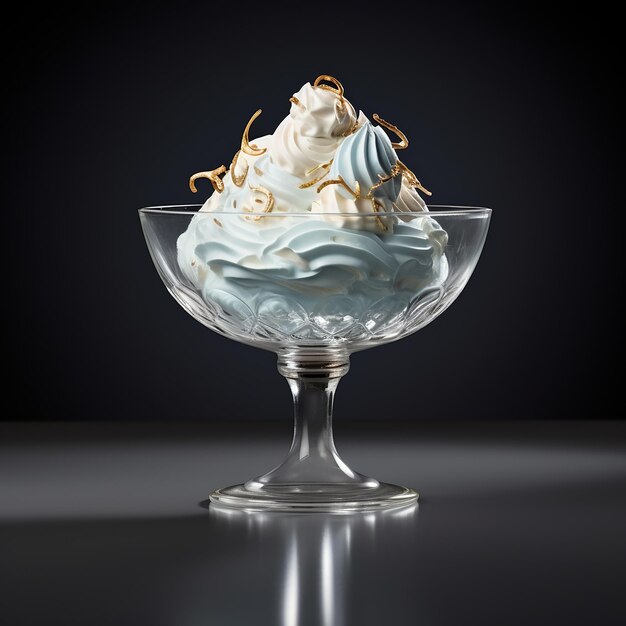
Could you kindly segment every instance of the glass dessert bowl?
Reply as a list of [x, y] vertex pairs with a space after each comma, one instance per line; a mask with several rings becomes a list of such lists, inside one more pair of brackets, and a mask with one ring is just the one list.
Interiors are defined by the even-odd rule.
[[294, 398], [295, 420], [293, 443], [283, 462], [274, 469], [243, 484], [215, 490], [209, 499], [227, 506], [252, 509], [345, 511], [397, 506], [414, 502], [418, 494], [411, 488], [383, 483], [353, 471], [339, 456], [332, 437], [332, 400], [340, 378], [348, 372], [351, 353], [402, 339], [434, 320], [458, 297], [475, 268], [486, 237], [491, 213], [490, 209], [432, 206], [417, 212], [381, 210], [372, 203], [373, 210], [354, 212], [329, 211], [279, 212], [244, 210], [199, 210], [201, 205], [141, 208], [140, 219], [152, 260], [169, 292], [190, 315], [215, 332], [242, 343], [277, 353], [279, 372], [287, 379]]
[[445, 310], [460, 293], [475, 267], [487, 233], [490, 210], [477, 208], [427, 207], [419, 192], [432, 195], [396, 154], [410, 145], [407, 136], [397, 127], [373, 112], [371, 120], [349, 102], [339, 79], [322, 74], [289, 97], [290, 111], [271, 135], [249, 139], [251, 126], [263, 111], [257, 110], [245, 125], [240, 144], [229, 165], [193, 174], [188, 183], [194, 193], [198, 179], [207, 179], [214, 191], [202, 206], [150, 207], [139, 212], [151, 256], [170, 293], [193, 317], [216, 332], [240, 342], [277, 353], [279, 372], [288, 379], [295, 402], [295, 428], [292, 446], [285, 460], [275, 469], [244, 484], [216, 490], [209, 499], [228, 506], [255, 509], [346, 511], [409, 504], [418, 498], [412, 489], [382, 483], [352, 471], [339, 457], [333, 441], [331, 421], [333, 397], [339, 380], [348, 370], [350, 353], [394, 341], [413, 333]]

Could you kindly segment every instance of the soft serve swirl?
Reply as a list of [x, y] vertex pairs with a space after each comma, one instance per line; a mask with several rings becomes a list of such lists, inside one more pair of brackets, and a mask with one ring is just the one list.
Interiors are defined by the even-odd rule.
[[[378, 302], [394, 310], [407, 306], [427, 290], [437, 289], [447, 276], [448, 267], [444, 252], [448, 235], [430, 215], [415, 187], [423, 189], [415, 177], [397, 158], [396, 150], [408, 143], [398, 129], [374, 115], [381, 125], [375, 126], [344, 98], [342, 84], [327, 75], [303, 86], [291, 99], [291, 111], [272, 135], [250, 141], [247, 136], [249, 123], [231, 167], [194, 175], [192, 181], [201, 176], [209, 178], [216, 189], [178, 240], [178, 263], [183, 273], [207, 302], [217, 303], [231, 316], [254, 319], [261, 317], [275, 320], [283, 334], [314, 319], [323, 324], [323, 311], [332, 309], [335, 315], [359, 319]], [[393, 145], [383, 126], [401, 136], [401, 143]]]
[[[397, 157], [390, 140], [384, 131], [380, 126], [375, 127], [367, 120], [363, 120], [359, 128], [342, 142], [336, 152], [330, 172], [329, 179], [343, 178], [343, 180], [358, 183], [360, 190], [372, 190], [373, 196], [393, 202], [399, 194], [402, 181], [401, 176], [395, 176], [381, 185], [381, 177], [391, 176], [397, 164]], [[350, 197], [345, 189], [340, 186], [336, 191], [344, 197]]]
[[345, 100], [339, 99], [334, 92], [307, 83], [290, 98], [292, 103], [290, 113], [279, 125], [272, 136], [270, 151], [273, 163], [284, 171], [305, 178], [308, 171], [318, 165], [331, 160], [342, 141], [355, 125], [356, 117], [353, 107]]

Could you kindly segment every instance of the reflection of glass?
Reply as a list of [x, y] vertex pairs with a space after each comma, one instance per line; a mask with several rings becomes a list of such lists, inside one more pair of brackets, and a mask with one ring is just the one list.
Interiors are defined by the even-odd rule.
[[[152, 259], [168, 290], [187, 312], [212, 330], [243, 343], [277, 352], [279, 372], [286, 377], [293, 393], [295, 409], [295, 430], [291, 448], [283, 463], [271, 471], [244, 484], [216, 490], [210, 500], [237, 508], [290, 510], [351, 510], [395, 506], [415, 501], [418, 495], [411, 489], [383, 483], [351, 470], [339, 456], [334, 444], [331, 424], [333, 397], [340, 378], [348, 371], [350, 353], [401, 339], [429, 323], [455, 300], [471, 276], [485, 241], [491, 212], [487, 209], [439, 208], [428, 213], [343, 214], [198, 212], [196, 207], [159, 207], [140, 210], [140, 218]], [[190, 228], [205, 232], [200, 243], [191, 245], [191, 257], [185, 257], [186, 249], [178, 248], [179, 237]], [[260, 233], [277, 233], [277, 245], [259, 242]], [[408, 371], [409, 380], [420, 374]], [[266, 252], [274, 263], [267, 264]]]
[[[354, 566], [368, 549], [375, 553], [370, 555], [369, 566], [380, 565], [383, 573], [386, 568], [382, 560], [375, 557], [376, 550], [393, 546], [392, 552], [406, 551], [416, 534], [417, 516], [417, 503], [405, 507], [345, 515], [321, 514], [313, 516], [289, 513], [248, 512], [212, 505], [209, 510], [216, 527], [214, 532], [224, 532], [223, 527], [239, 539], [248, 554], [263, 545], [265, 554], [272, 554], [271, 563], [263, 563], [263, 575], [275, 579], [277, 596], [264, 598], [264, 617], [274, 614], [272, 622], [280, 626], [335, 626], [355, 623], [357, 607], [348, 595], [362, 591], [357, 584], [365, 577], [370, 584], [373, 570], [357, 571]], [[251, 562], [245, 566], [255, 567]]]

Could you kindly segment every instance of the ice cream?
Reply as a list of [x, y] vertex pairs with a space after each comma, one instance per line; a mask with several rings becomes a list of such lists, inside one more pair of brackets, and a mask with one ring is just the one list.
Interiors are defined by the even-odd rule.
[[[350, 104], [339, 81], [326, 75], [306, 84], [290, 98], [291, 110], [272, 135], [249, 140], [250, 127], [261, 111], [255, 113], [244, 129], [240, 150], [235, 155], [228, 170], [224, 166], [192, 176], [190, 183], [193, 191], [198, 178], [208, 178], [215, 190], [178, 240], [178, 262], [182, 272], [207, 302], [218, 304], [226, 314], [245, 319], [269, 318], [285, 333], [309, 323], [323, 328], [327, 319], [360, 319], [375, 306], [394, 310], [406, 307], [426, 290], [436, 289], [447, 278], [448, 266], [445, 255], [447, 235], [431, 216], [416, 189], [426, 192], [412, 172], [398, 158], [396, 152], [409, 144], [401, 130], [374, 114], [374, 123]], [[400, 142], [392, 143], [387, 132], [395, 133]]]

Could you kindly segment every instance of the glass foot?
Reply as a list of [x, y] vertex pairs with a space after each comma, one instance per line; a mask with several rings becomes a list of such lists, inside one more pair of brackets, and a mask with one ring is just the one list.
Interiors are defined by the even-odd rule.
[[342, 512], [361, 510], [372, 510], [409, 505], [417, 501], [418, 495], [413, 489], [374, 481], [375, 486], [365, 487], [347, 483], [316, 484], [312, 483], [302, 484], [264, 485], [257, 489], [251, 489], [245, 484], [218, 489], [209, 496], [210, 501], [231, 507], [249, 510], [310, 511]]
[[286, 353], [279, 355], [279, 370], [287, 379], [293, 393], [295, 409], [294, 433], [291, 447], [282, 463], [269, 472], [239, 485], [218, 489], [209, 496], [210, 501], [224, 506], [247, 510], [308, 511], [343, 512], [389, 508], [409, 505], [416, 502], [418, 494], [410, 488], [383, 483], [354, 471], [340, 457], [335, 447], [331, 423], [334, 392], [341, 376], [348, 371], [348, 357], [343, 353], [301, 352], [294, 355]]

